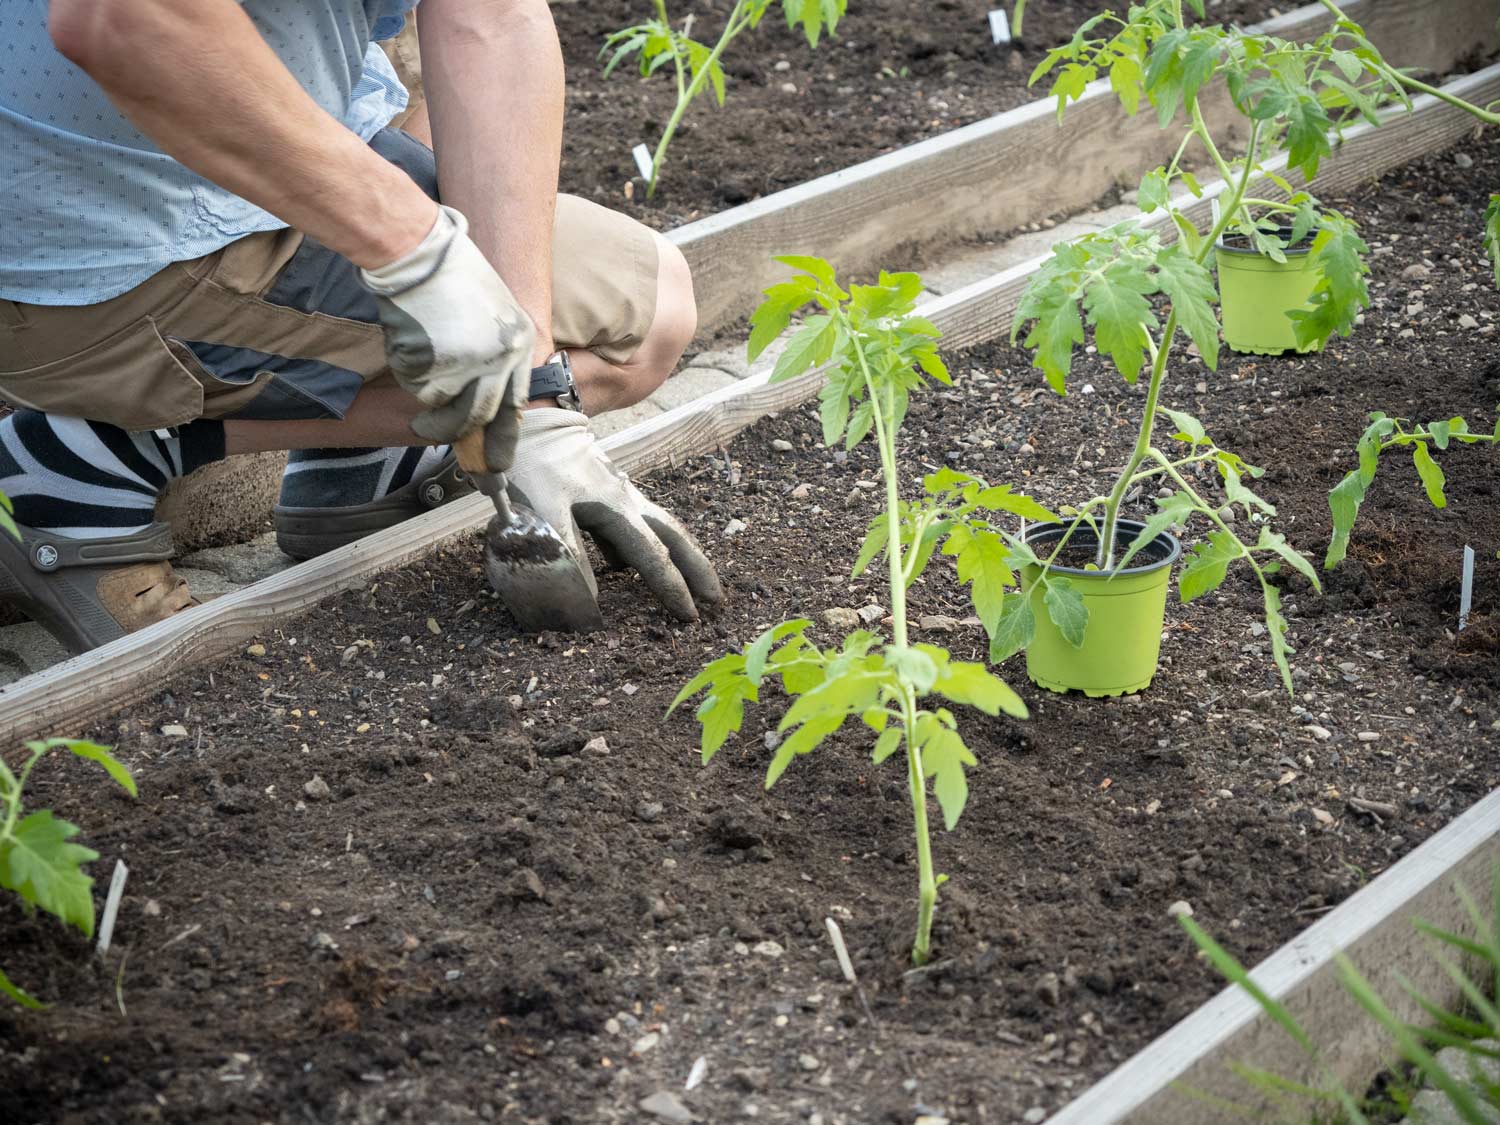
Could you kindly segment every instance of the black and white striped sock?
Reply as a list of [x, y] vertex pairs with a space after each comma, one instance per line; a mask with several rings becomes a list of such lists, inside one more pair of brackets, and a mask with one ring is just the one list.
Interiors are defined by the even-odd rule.
[[155, 501], [170, 480], [225, 457], [224, 423], [205, 419], [170, 429], [132, 433], [110, 424], [23, 409], [0, 420], [0, 490], [11, 499], [17, 523], [77, 539], [92, 539], [134, 533], [153, 523]]
[[383, 497], [430, 473], [449, 452], [450, 446], [435, 447], [355, 448], [305, 450], [291, 452], [283, 478], [280, 505], [292, 508], [326, 508], [362, 505]]

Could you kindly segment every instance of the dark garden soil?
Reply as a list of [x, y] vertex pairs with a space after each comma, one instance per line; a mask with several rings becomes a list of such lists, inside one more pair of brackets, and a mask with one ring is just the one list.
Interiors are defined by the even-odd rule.
[[[606, 81], [597, 55], [608, 33], [646, 19], [653, 7], [644, 0], [552, 0], [567, 65], [567, 115], [562, 187], [666, 229], [754, 199], [1023, 104], [1045, 94], [1045, 83], [1028, 90], [1027, 79], [1047, 50], [1068, 40], [1079, 25], [1104, 7], [1098, 0], [1033, 0], [1025, 15], [1025, 42], [1019, 47], [992, 44], [987, 17], [993, 0], [853, 0], [837, 37], [810, 50], [801, 31], [788, 31], [778, 3], [755, 31], [743, 34], [726, 50], [727, 100], [722, 111], [708, 97], [695, 102], [673, 139], [655, 199], [649, 202], [630, 151], [640, 142], [653, 151], [675, 104], [675, 86], [667, 70], [643, 81], [634, 66], [624, 64]], [[1208, 19], [1218, 23], [1251, 23], [1298, 6], [1293, 0], [1209, 0]], [[733, 0], [678, 1], [667, 6], [675, 22], [696, 11], [695, 37], [713, 43]]]
[[[769, 697], [707, 769], [698, 763], [692, 716], [662, 717], [676, 689], [703, 663], [776, 621], [880, 599], [879, 582], [846, 578], [860, 529], [875, 511], [873, 449], [830, 455], [807, 408], [759, 424], [720, 458], [699, 458], [649, 484], [712, 548], [730, 597], [720, 613], [692, 627], [667, 622], [629, 576], [602, 579], [607, 634], [519, 639], [484, 587], [476, 538], [330, 602], [234, 659], [189, 675], [93, 733], [118, 746], [142, 783], [138, 802], [106, 792], [83, 762], [58, 761], [36, 778], [35, 799], [84, 824], [102, 886], [116, 857], [132, 867], [113, 950], [103, 964], [51, 922], [0, 904], [0, 965], [56, 1006], [41, 1015], [0, 1007], [0, 1092], [5, 1122], [637, 1122], [641, 1098], [672, 1090], [700, 1121], [909, 1123], [922, 1112], [965, 1123], [1039, 1120], [1218, 989], [1167, 912], [1179, 899], [1245, 960], [1259, 960], [1500, 783], [1500, 515], [1495, 452], [1460, 448], [1441, 455], [1452, 506], [1434, 511], [1401, 458], [1383, 466], [1349, 559], [1318, 596], [1297, 579], [1287, 591], [1299, 696], [1288, 701], [1269, 664], [1254, 584], [1240, 573], [1200, 603], [1170, 606], [1159, 678], [1145, 695], [1110, 702], [1051, 696], [1028, 685], [1020, 659], [1000, 669], [1031, 703], [1031, 722], [960, 716], [980, 760], [963, 822], [934, 841], [943, 888], [931, 968], [907, 972], [916, 872], [902, 768], [870, 765], [866, 740], [845, 734], [763, 792], [767, 736], [784, 707]], [[1481, 261], [1479, 216], [1500, 162], [1493, 142], [1416, 165], [1348, 204], [1375, 247], [1375, 306], [1356, 335], [1311, 358], [1226, 357], [1216, 374], [1189, 360], [1177, 368], [1175, 401], [1266, 472], [1260, 484], [1294, 543], [1316, 553], [1327, 543], [1326, 491], [1346, 471], [1367, 410], [1491, 423], [1500, 393], [1499, 302]], [[1141, 399], [1088, 357], [1065, 400], [1046, 391], [1017, 350], [991, 345], [952, 357], [960, 389], [919, 399], [904, 437], [910, 472], [945, 463], [1025, 485], [1048, 503], [1090, 496], [1124, 455]], [[986, 649], [943, 565], [916, 587], [916, 614], [949, 617], [920, 633], [971, 659]], [[839, 976], [822, 920], [839, 918], [870, 1000], [873, 1027]], [[1461, 546], [1478, 551], [1473, 624], [1455, 637]], [[1394, 816], [1360, 814], [1353, 797], [1393, 805]], [[701, 1056], [702, 1084], [682, 1089]]]

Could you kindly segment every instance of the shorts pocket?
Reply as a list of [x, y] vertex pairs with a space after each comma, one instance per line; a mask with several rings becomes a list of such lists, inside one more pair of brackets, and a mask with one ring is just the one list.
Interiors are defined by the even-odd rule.
[[85, 418], [137, 431], [181, 425], [201, 416], [204, 399], [202, 384], [174, 355], [151, 317], [143, 317], [83, 350], [42, 365], [15, 371], [0, 371], [0, 395], [17, 407]]

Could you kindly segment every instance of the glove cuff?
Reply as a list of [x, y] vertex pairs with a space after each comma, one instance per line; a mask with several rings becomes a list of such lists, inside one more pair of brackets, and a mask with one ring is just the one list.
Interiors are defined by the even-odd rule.
[[462, 213], [448, 206], [439, 205], [439, 213], [432, 229], [415, 249], [392, 262], [373, 270], [359, 270], [359, 277], [365, 287], [379, 296], [391, 297], [406, 292], [427, 281], [442, 265], [453, 242], [467, 235], [468, 223]]

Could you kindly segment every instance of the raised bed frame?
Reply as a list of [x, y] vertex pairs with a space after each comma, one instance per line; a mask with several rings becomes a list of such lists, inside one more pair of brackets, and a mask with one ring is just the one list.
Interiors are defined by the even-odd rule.
[[[1105, 78], [1091, 84], [1058, 125], [1053, 99], [1045, 98], [678, 228], [669, 234], [692, 266], [701, 326], [723, 327], [752, 310], [759, 290], [779, 277], [775, 254], [816, 254], [855, 274], [886, 266], [918, 244], [928, 251], [971, 238], [1014, 230], [1052, 216], [1086, 210], [1115, 184], [1133, 187], [1144, 173], [1170, 159], [1177, 134], [1158, 130], [1150, 112], [1126, 118]], [[1495, 0], [1351, 0], [1342, 7], [1394, 63], [1444, 73], [1469, 54], [1500, 49]], [[1260, 25], [1263, 30], [1291, 41], [1322, 33], [1331, 18], [1319, 4], [1311, 4]], [[1205, 115], [1216, 133], [1232, 141], [1237, 120], [1224, 97], [1204, 100]]]
[[[377, 573], [414, 561], [452, 536], [483, 525], [492, 511], [483, 497], [470, 497], [305, 563], [0, 689], [0, 741], [7, 746], [25, 738], [76, 732], [86, 724], [150, 694], [167, 676], [230, 653], [248, 638]], [[822, 375], [814, 372], [792, 381], [772, 386], [765, 375], [754, 376], [612, 436], [602, 443], [622, 469], [637, 475], [714, 449], [763, 416], [797, 405], [816, 394]], [[1314, 187], [1325, 195], [1336, 195], [1421, 155], [1444, 148], [1474, 128], [1472, 118], [1434, 98], [1421, 97], [1411, 113], [1395, 112], [1381, 128], [1357, 125], [1323, 166]], [[1041, 256], [925, 304], [921, 311], [942, 330], [947, 347], [964, 347], [1005, 335], [1025, 283], [1046, 256]], [[1480, 104], [1500, 99], [1500, 65], [1449, 83], [1450, 91]], [[1210, 183], [1190, 214], [1201, 225], [1208, 217], [1211, 201], [1226, 185]], [[1427, 0], [1402, 0], [1392, 8], [1428, 7]], [[1468, 12], [1474, 0], [1454, 0], [1454, 6]]]
[[[1251, 976], [1264, 991], [1285, 1005], [1320, 1049], [1329, 1072], [1357, 1096], [1397, 1057], [1391, 1041], [1337, 981], [1334, 957], [1346, 952], [1400, 1020], [1422, 1024], [1427, 1018], [1401, 985], [1403, 979], [1440, 1004], [1458, 1004], [1462, 994], [1431, 952], [1432, 943], [1411, 924], [1417, 919], [1472, 938], [1476, 929], [1456, 889], [1462, 887], [1484, 911], [1493, 913], [1493, 879], [1500, 866], [1500, 794], [1488, 796], [1256, 967]], [[1285, 1120], [1286, 1102], [1273, 1107], [1256, 1088], [1234, 1076], [1230, 1064], [1243, 1064], [1316, 1087], [1320, 1084], [1316, 1066], [1242, 989], [1228, 987], [1049, 1119], [1051, 1125], [1238, 1125], [1277, 1108], [1281, 1115], [1264, 1119]]]

